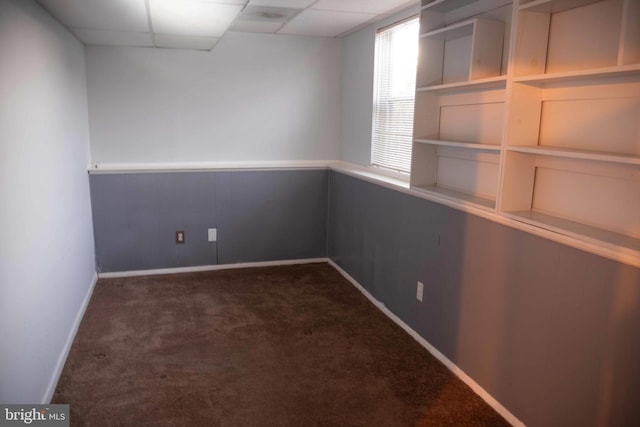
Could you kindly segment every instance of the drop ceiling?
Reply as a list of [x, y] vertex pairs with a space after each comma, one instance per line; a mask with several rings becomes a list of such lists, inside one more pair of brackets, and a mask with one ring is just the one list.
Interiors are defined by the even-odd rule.
[[211, 50], [227, 31], [330, 37], [340, 37], [416, 3], [416, 0], [106, 0], [36, 0], [57, 19], [68, 28], [85, 44], [188, 49]]

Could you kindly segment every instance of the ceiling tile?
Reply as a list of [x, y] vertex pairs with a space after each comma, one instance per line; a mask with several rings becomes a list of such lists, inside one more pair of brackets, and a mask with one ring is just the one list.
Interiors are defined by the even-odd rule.
[[38, 0], [42, 5], [53, 15], [64, 24], [69, 27], [99, 30], [143, 32], [149, 31], [145, 4], [145, 0]]
[[370, 20], [377, 15], [369, 14], [345, 12], [338, 12], [306, 9], [294, 18], [281, 30], [277, 33], [285, 34], [334, 37]]
[[245, 32], [272, 33], [334, 37], [358, 28], [381, 14], [407, 7], [418, 2], [409, 0], [36, 0], [53, 15], [69, 28], [86, 44], [153, 46], [153, 37], [150, 33], [146, 5], [149, 5], [153, 30], [162, 47], [201, 49], [209, 50], [226, 30]]
[[321, 10], [344, 11], [365, 13], [382, 14], [401, 7], [402, 6], [410, 6], [418, 1], [402, 0], [319, 0], [310, 8]]
[[181, 35], [177, 35], [155, 34], [155, 47], [166, 48], [202, 50], [211, 50], [220, 39], [216, 37], [187, 36]]
[[150, 11], [154, 33], [209, 37], [220, 37], [226, 30], [242, 9], [242, 5], [221, 4], [195, 0], [150, 0]]
[[270, 6], [274, 7], [297, 8], [302, 9], [313, 4], [315, 0], [250, 0], [248, 5], [255, 6]]
[[84, 43], [88, 45], [100, 45], [123, 46], [154, 47], [150, 33], [128, 32], [124, 32], [101, 30], [79, 29], [71, 29], [72, 32]]

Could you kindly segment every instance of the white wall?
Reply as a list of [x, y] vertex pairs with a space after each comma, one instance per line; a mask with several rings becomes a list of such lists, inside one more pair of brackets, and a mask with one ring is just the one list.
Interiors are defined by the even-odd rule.
[[84, 47], [37, 5], [29, 0], [0, 0], [0, 220], [1, 237], [0, 242], [0, 403], [39, 403], [47, 400], [57, 379], [75, 322], [95, 278], [94, 252], [87, 168], [89, 157], [89, 143], [84, 53]]
[[211, 52], [159, 49], [107, 47], [87, 47], [87, 67], [92, 163], [101, 163], [250, 161], [255, 160], [315, 160], [338, 159], [340, 107], [340, 39], [237, 33], [227, 33]]
[[375, 35], [377, 30], [411, 16], [419, 14], [419, 6], [415, 6], [364, 28], [342, 39], [341, 68], [341, 101], [340, 160], [368, 166], [371, 162], [371, 140], [374, 64], [375, 42]]

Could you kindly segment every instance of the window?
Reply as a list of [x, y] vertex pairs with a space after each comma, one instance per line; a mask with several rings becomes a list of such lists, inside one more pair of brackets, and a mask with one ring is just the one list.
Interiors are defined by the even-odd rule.
[[373, 119], [371, 161], [372, 165], [408, 173], [410, 169], [411, 157], [416, 71], [417, 66], [419, 23], [418, 18], [413, 18], [378, 31], [376, 37], [374, 83]]

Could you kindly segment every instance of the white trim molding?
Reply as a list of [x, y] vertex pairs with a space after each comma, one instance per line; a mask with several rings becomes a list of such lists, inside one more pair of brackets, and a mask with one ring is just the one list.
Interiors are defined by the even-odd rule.
[[359, 283], [337, 264], [332, 260], [328, 258], [328, 263], [333, 267], [367, 298], [377, 308], [405, 331], [468, 386], [490, 406], [514, 427], [525, 427], [525, 424], [509, 411], [480, 385], [476, 382], [460, 368], [393, 313], [382, 303], [376, 299]]
[[307, 169], [327, 169], [336, 161], [332, 160], [301, 160], [279, 161], [232, 161], [210, 162], [168, 162], [146, 163], [96, 163], [89, 165], [88, 170], [89, 174], [132, 173], [175, 172], [210, 171], [258, 170], [284, 170]]
[[41, 404], [49, 404], [53, 396], [67, 359], [82, 320], [85, 313], [98, 280], [98, 275], [94, 273], [93, 277], [81, 304], [80, 308], [77, 313], [62, 350], [56, 363], [54, 371], [50, 379], [49, 383], [41, 400]]
[[97, 273], [99, 278], [117, 278], [143, 276], [174, 274], [196, 272], [211, 271], [233, 269], [263, 267], [304, 264], [329, 262], [327, 258], [309, 258], [309, 259], [283, 260], [259, 262], [254, 262], [227, 264], [199, 266], [158, 269], [143, 270], [116, 272]]

